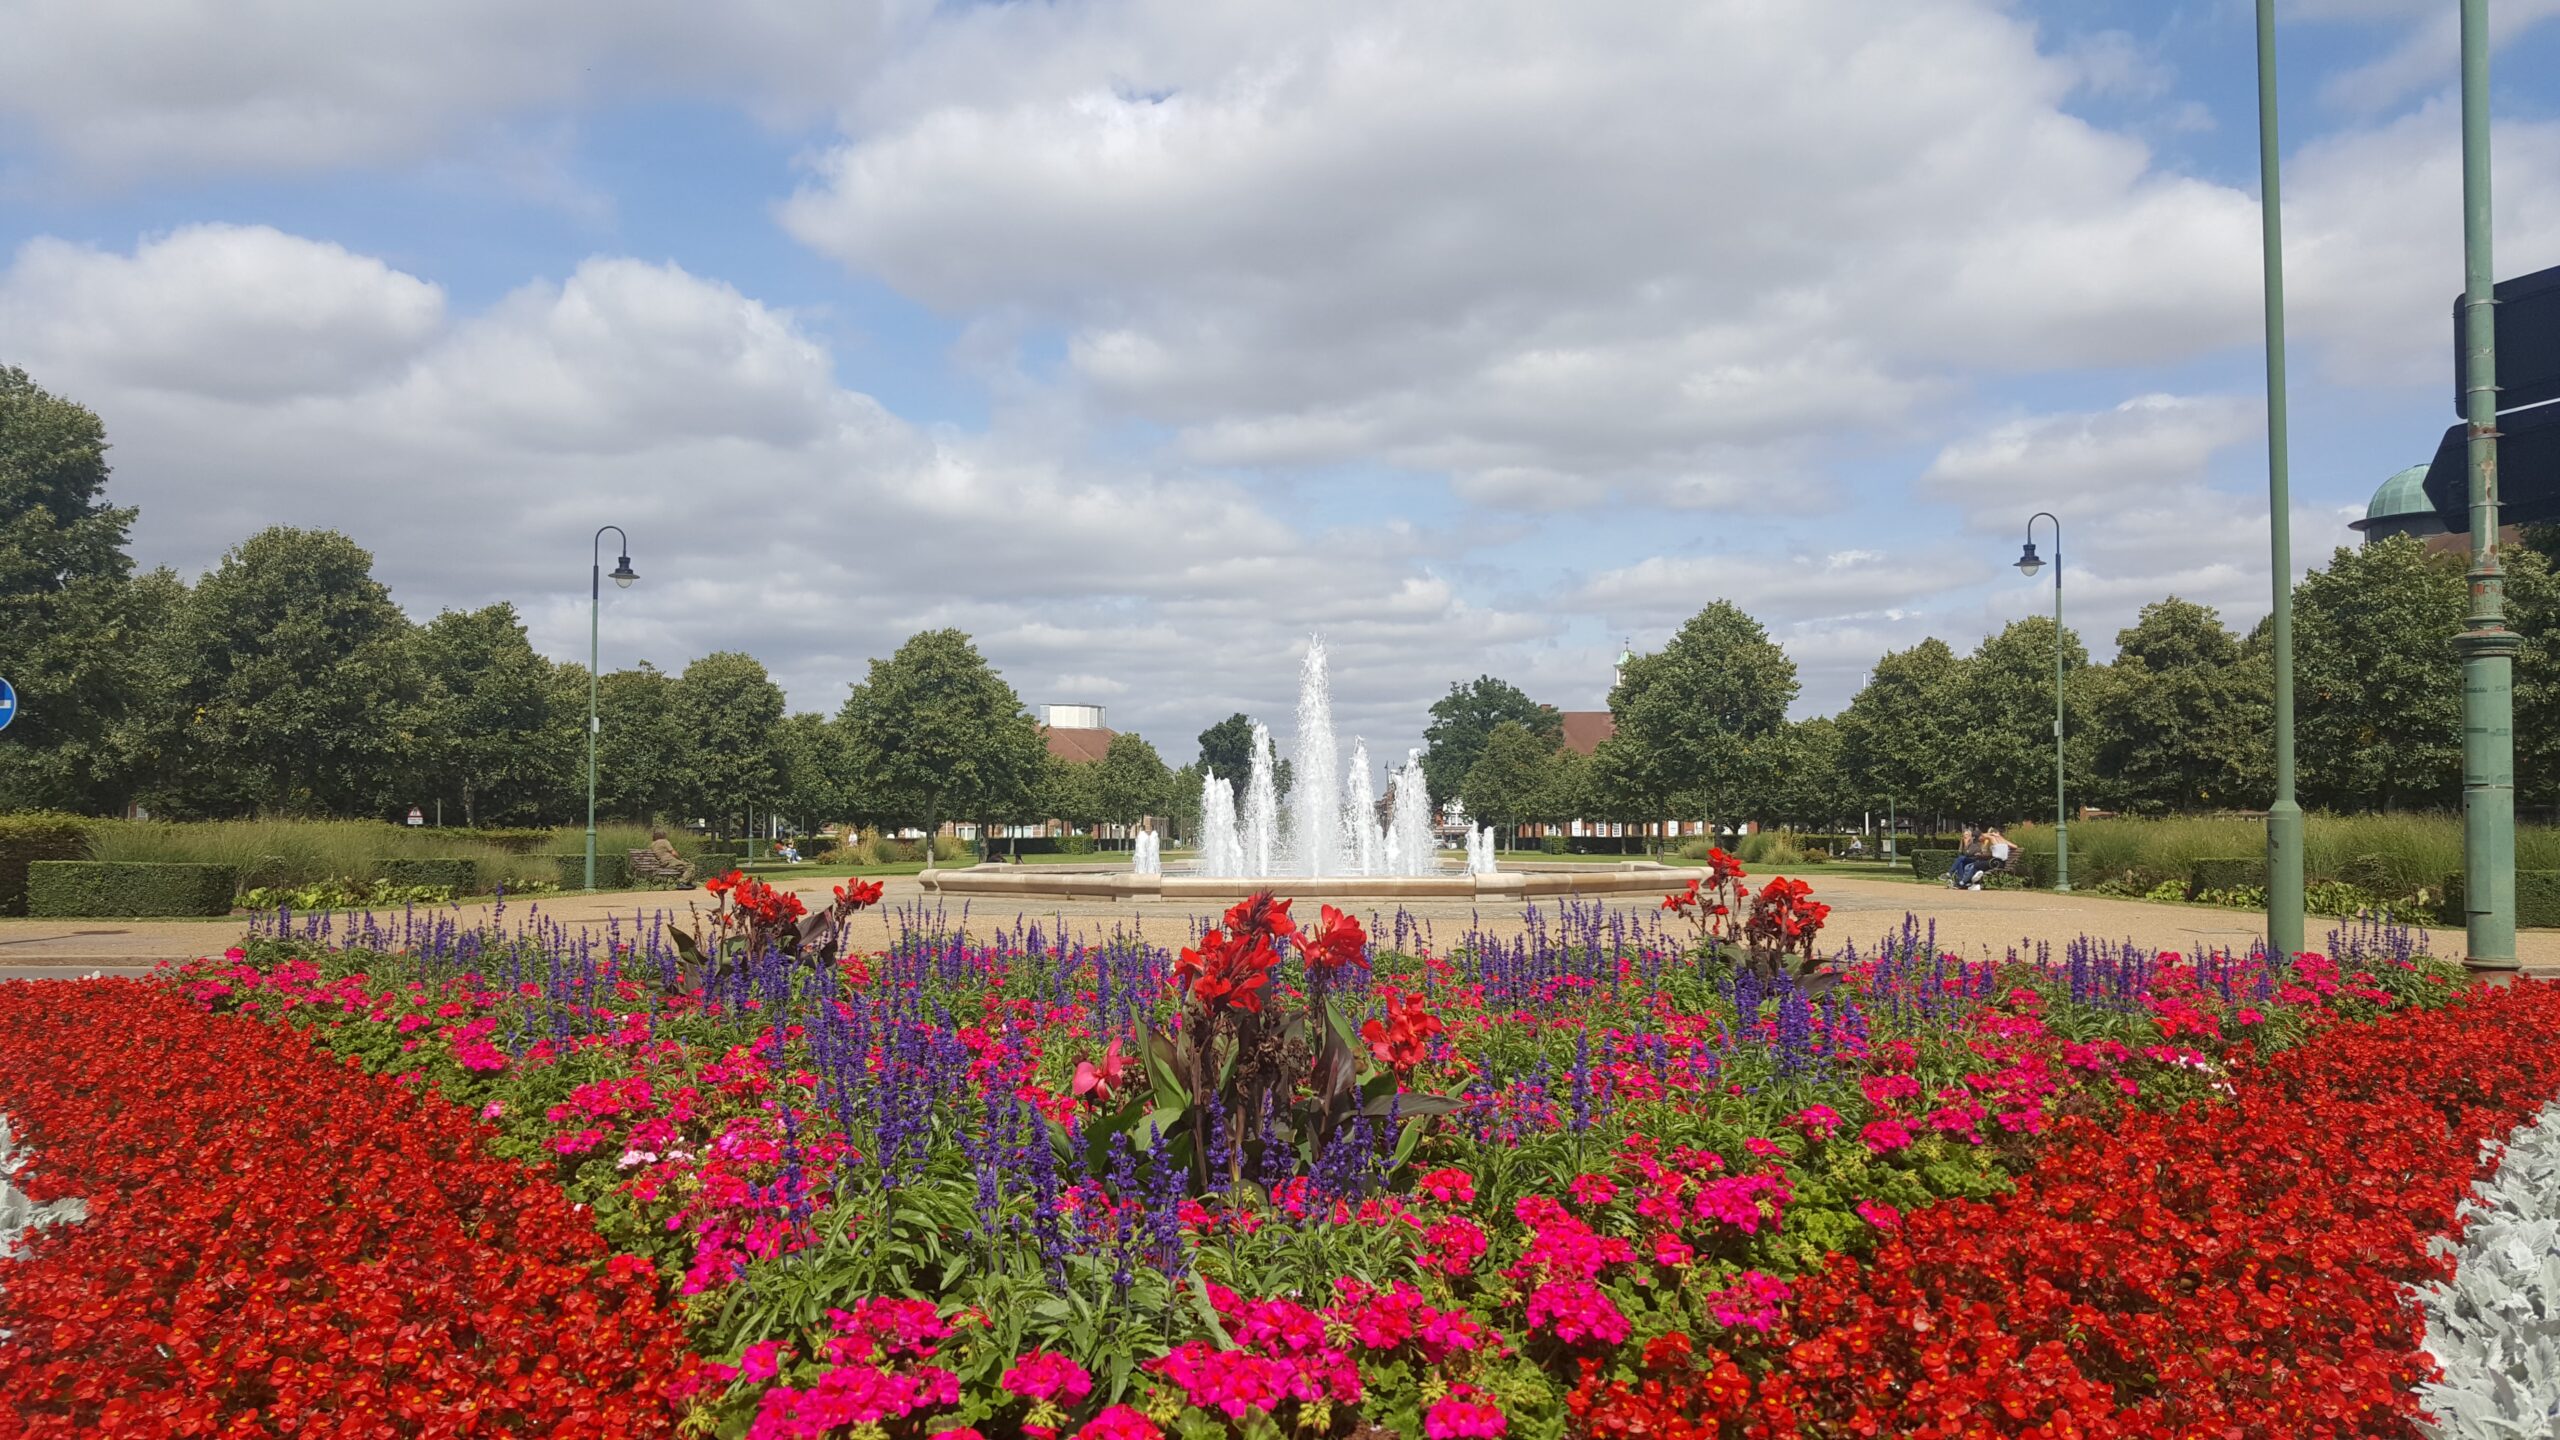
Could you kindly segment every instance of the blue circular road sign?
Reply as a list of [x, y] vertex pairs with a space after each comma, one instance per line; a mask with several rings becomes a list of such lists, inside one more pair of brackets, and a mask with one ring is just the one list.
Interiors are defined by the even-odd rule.
[[0, 679], [0, 730], [5, 730], [15, 718], [17, 711], [15, 691], [5, 679]]

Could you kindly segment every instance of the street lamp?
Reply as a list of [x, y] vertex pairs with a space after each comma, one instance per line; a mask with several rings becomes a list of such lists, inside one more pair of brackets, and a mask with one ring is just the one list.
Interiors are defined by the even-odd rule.
[[2067, 807], [2065, 798], [2064, 651], [2061, 600], [2062, 580], [2060, 527], [2058, 518], [2047, 512], [2037, 512], [2029, 518], [2025, 547], [2015, 566], [2031, 579], [2044, 568], [2033, 538], [2034, 521], [2039, 518], [2050, 521], [2053, 531], [2053, 564], [2055, 571], [2055, 717], [2054, 722], [2056, 801], [2056, 891], [2069, 892]]
[[599, 714], [598, 625], [602, 573], [600, 561], [601, 535], [610, 529], [620, 540], [617, 568], [610, 574], [618, 588], [627, 588], [639, 577], [632, 568], [627, 535], [616, 525], [605, 525], [596, 532], [591, 549], [590, 702], [588, 734], [588, 788], [585, 845], [584, 888], [592, 892], [596, 887], [596, 841], [597, 737], [600, 730]]

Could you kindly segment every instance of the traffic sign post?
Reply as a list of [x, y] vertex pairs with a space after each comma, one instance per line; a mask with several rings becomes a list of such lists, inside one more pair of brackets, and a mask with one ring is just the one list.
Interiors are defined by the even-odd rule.
[[0, 678], [0, 730], [6, 730], [16, 717], [17, 705], [15, 691], [7, 680]]

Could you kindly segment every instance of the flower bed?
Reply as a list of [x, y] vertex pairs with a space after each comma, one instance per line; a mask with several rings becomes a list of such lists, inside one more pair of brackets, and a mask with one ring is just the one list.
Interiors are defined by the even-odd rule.
[[35, 1160], [15, 1178], [35, 1201], [85, 1200], [86, 1220], [35, 1232], [0, 1280], [0, 1387], [15, 1435], [75, 1437], [233, 1434], [622, 1436], [672, 1433], [668, 1387], [690, 1373], [681, 1331], [645, 1261], [615, 1255], [556, 1185], [486, 1151], [489, 1129], [452, 1105], [338, 1061], [297, 1032], [206, 1011], [173, 990], [127, 979], [0, 985], [0, 1104]]
[[495, 1143], [589, 1203], [610, 1242], [653, 1262], [710, 1365], [689, 1400], [701, 1421], [745, 1435], [985, 1433], [1406, 1435], [1620, 1433], [1611, 1383], [1651, 1380], [1674, 1413], [1738, 1393], [1828, 1415], [1821, 1377], [1794, 1374], [1795, 1354], [1846, 1313], [1856, 1258], [1904, 1229], [1934, 1235], [1936, 1201], [2000, 1196], [2057, 1135], [2074, 1147], [2248, 1087], [2259, 1057], [2453, 998], [2458, 974], [2385, 931], [2335, 938], [2336, 959], [2173, 958], [2085, 943], [1994, 964], [1949, 961], [1916, 925], [1825, 968], [1811, 966], [1820, 906], [1785, 885], [1676, 908], [1766, 953], [1744, 960], [1598, 911], [1571, 912], [1512, 940], [1475, 934], [1440, 950], [1396, 920], [1375, 946], [1350, 917], [1242, 907], [1179, 955], [1122, 936], [1096, 945], [1030, 931], [969, 943], [911, 923], [886, 955], [837, 958], [822, 921], [743, 881], [699, 934], [652, 928], [572, 944], [418, 929], [335, 950], [306, 932], [194, 967], [181, 981], [194, 1000], [304, 1028], [383, 1074], [414, 1075], [496, 1123]]
[[2560, 1434], [2560, 1099], [2556, 1099], [2502, 1141], [2484, 1145], [2484, 1159], [2497, 1166], [2462, 1206], [2465, 1228], [2459, 1242], [2438, 1242], [2457, 1262], [2451, 1279], [2419, 1287], [2416, 1295], [2426, 1320], [2426, 1350], [2443, 1371], [2441, 1381], [2422, 1387], [2421, 1399], [2434, 1418], [2430, 1433], [2452, 1440], [2506, 1440], [2510, 1437]]

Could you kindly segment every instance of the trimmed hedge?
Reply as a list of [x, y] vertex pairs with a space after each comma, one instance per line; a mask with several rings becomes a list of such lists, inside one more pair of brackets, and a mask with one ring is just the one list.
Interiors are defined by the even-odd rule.
[[1907, 852], [1915, 879], [1925, 882], [1941, 882], [1946, 879], [1959, 852], [1955, 848], [1914, 848]]
[[78, 861], [35, 861], [28, 866], [28, 910], [30, 915], [60, 918], [219, 916], [231, 913], [240, 875], [235, 867], [212, 864]]
[[[2516, 874], [2516, 924], [2521, 928], [2560, 928], [2560, 871], [2538, 871], [2518, 870]], [[2466, 918], [2464, 878], [2458, 874], [2446, 880], [2444, 917], [2447, 924], [2462, 924]]]
[[2264, 856], [2201, 858], [2192, 862], [2187, 879], [2190, 899], [2207, 891], [2231, 891], [2246, 888], [2264, 889], [2268, 883], [2268, 865]]
[[77, 860], [87, 856], [88, 824], [78, 817], [49, 811], [0, 816], [0, 915], [24, 915], [28, 913], [28, 868], [31, 862]]
[[[596, 857], [595, 879], [598, 889], [629, 889], [633, 883], [627, 852], [619, 848], [605, 848], [600, 844]], [[577, 852], [554, 855], [563, 889], [574, 890], [585, 887], [585, 854], [582, 848]]]
[[478, 862], [468, 858], [383, 858], [374, 862], [379, 879], [398, 887], [434, 887], [448, 890], [457, 896], [481, 893]]

